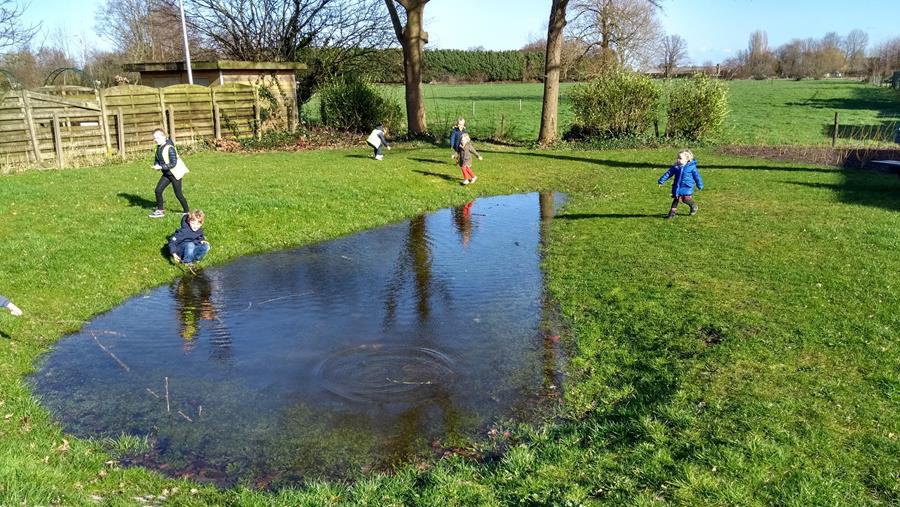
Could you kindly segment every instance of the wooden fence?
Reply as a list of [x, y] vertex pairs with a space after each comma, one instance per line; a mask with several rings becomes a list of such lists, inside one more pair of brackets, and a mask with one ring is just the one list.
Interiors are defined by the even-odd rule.
[[[10, 91], [0, 97], [0, 171], [5, 172], [14, 167], [31, 165], [64, 167], [80, 158], [100, 158], [152, 150], [152, 130], [162, 127], [177, 144], [191, 144], [201, 140], [252, 136], [260, 132], [260, 112], [258, 92], [254, 86], [235, 83], [220, 86], [178, 85], [162, 88], [132, 85], [120, 86], [99, 90], [77, 87], [46, 87], [31, 91]], [[294, 129], [288, 114], [286, 124], [276, 127]]]

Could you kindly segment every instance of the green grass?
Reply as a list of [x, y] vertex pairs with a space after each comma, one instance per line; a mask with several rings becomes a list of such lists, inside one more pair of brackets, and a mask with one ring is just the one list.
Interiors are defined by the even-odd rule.
[[[900, 125], [900, 95], [896, 91], [846, 80], [796, 81], [775, 80], [771, 81], [729, 81], [731, 111], [723, 131], [713, 142], [731, 144], [800, 145], [830, 145], [835, 111], [840, 113], [839, 144], [844, 146], [866, 144], [892, 144], [896, 130]], [[436, 132], [447, 132], [458, 116], [465, 116], [470, 132], [480, 138], [506, 138], [518, 141], [536, 141], [540, 123], [543, 88], [539, 83], [516, 83], [518, 84], [424, 85], [425, 103], [430, 128]], [[565, 132], [575, 120], [566, 93], [573, 83], [562, 83], [559, 118], [560, 132]], [[314, 120], [318, 118], [318, 103], [314, 99], [303, 108], [305, 116]], [[403, 87], [388, 87], [389, 93], [403, 105]], [[660, 128], [664, 130], [665, 118], [660, 118]], [[665, 81], [657, 81], [664, 87]]]
[[900, 314], [899, 202], [900, 179], [880, 174], [697, 154], [707, 189], [698, 194], [700, 215], [663, 221], [669, 192], [654, 185], [673, 151], [541, 152], [479, 145], [486, 160], [477, 164], [478, 184], [461, 188], [444, 149], [397, 147], [380, 164], [365, 158], [366, 150], [241, 155], [208, 153], [192, 155], [184, 191], [191, 202], [207, 211], [212, 265], [247, 254], [325, 240], [468, 200], [472, 196], [543, 190], [567, 191], [571, 199], [552, 225], [545, 269], [572, 331], [563, 338], [570, 355], [561, 417], [543, 426], [512, 426], [507, 452], [496, 462], [481, 463], [454, 456], [345, 484], [311, 480], [306, 486], [270, 493], [241, 488], [223, 491], [116, 464], [112, 456], [142, 448], [140, 439], [94, 442], [66, 437], [28, 390], [25, 379], [42, 352], [65, 333], [135, 294], [181, 275], [158, 252], [176, 218], [157, 221], [145, 218], [156, 178], [145, 162], [69, 171], [30, 172], [1, 178], [2, 291], [27, 312], [19, 319], [0, 313], [0, 505], [132, 505], [165, 500], [172, 505], [644, 505], [669, 503], [735, 505], [895, 505], [900, 502]]

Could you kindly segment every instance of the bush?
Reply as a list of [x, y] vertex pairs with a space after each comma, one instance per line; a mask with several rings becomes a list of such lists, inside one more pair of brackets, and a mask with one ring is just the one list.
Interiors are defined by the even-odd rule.
[[649, 77], [625, 70], [613, 70], [590, 82], [575, 86], [570, 94], [575, 121], [572, 132], [584, 137], [617, 138], [643, 135], [647, 132], [654, 119], [660, 98], [660, 90]]
[[704, 139], [720, 131], [728, 111], [727, 106], [728, 87], [725, 83], [711, 78], [703, 74], [698, 74], [689, 80], [684, 80], [674, 86], [670, 94], [667, 116], [667, 134], [676, 138], [687, 139], [696, 141]]
[[383, 95], [376, 85], [368, 81], [353, 77], [337, 78], [323, 87], [320, 93], [320, 113], [323, 124], [330, 127], [362, 133], [368, 133], [375, 126], [382, 122], [389, 130], [396, 130], [400, 125], [402, 111], [399, 101], [389, 96]]

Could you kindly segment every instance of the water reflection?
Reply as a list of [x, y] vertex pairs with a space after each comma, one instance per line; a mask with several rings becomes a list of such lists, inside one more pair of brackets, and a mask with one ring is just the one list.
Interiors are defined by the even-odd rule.
[[224, 484], [283, 485], [317, 476], [346, 477], [430, 454], [433, 447], [461, 442], [503, 418], [529, 416], [537, 400], [552, 396], [559, 383], [556, 320], [544, 297], [539, 248], [547, 238], [549, 219], [562, 199], [552, 194], [528, 194], [473, 200], [465, 205], [327, 243], [245, 258], [183, 278], [124, 303], [58, 343], [32, 381], [36, 392], [70, 432], [80, 436], [150, 435], [154, 448], [133, 462], [164, 469], [169, 473]]

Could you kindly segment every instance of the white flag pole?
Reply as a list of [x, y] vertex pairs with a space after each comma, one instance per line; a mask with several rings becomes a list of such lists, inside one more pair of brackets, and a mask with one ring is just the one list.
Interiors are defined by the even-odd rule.
[[184, 11], [183, 0], [180, 0], [180, 9], [184, 43], [185, 56], [185, 60], [189, 84], [193, 84], [192, 72], [189, 49], [188, 40], [186, 29], [186, 24]]

